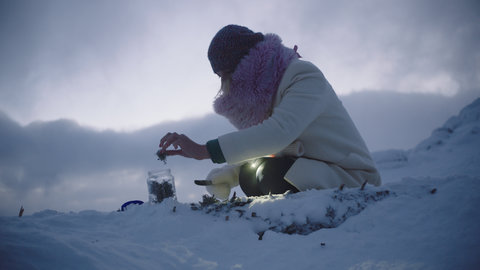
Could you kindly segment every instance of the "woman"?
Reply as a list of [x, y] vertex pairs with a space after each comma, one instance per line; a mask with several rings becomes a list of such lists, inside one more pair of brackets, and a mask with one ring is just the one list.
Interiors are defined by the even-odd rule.
[[[357, 187], [366, 182], [375, 185], [381, 185], [381, 179], [364, 142], [348, 114], [320, 70], [310, 62], [301, 60], [296, 50], [285, 47], [278, 35], [255, 33], [246, 27], [235, 25], [228, 25], [221, 29], [212, 40], [208, 51], [208, 55], [213, 71], [221, 77], [222, 84], [221, 89], [214, 102], [215, 112], [228, 118], [238, 131], [223, 135], [202, 145], [192, 141], [187, 136], [169, 132], [160, 141], [160, 151], [168, 155], [179, 155], [200, 160], [209, 158], [215, 163], [228, 163], [224, 167], [212, 170], [205, 180], [196, 184], [206, 185], [209, 192], [218, 198], [227, 199], [231, 188], [239, 184], [247, 196], [254, 196], [278, 193], [304, 191], [310, 189], [322, 189], [339, 187], [343, 184], [348, 187]], [[166, 150], [170, 146], [174, 146], [174, 150]]]

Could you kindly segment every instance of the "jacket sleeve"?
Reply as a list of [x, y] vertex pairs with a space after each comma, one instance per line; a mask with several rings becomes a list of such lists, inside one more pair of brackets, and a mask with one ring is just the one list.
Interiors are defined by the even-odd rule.
[[314, 66], [307, 62], [309, 66], [292, 67], [298, 71], [288, 74], [289, 70], [287, 69], [281, 84], [285, 83], [284, 80], [288, 80], [286, 89], [279, 89], [280, 101], [273, 111], [271, 116], [260, 124], [252, 127], [220, 136], [218, 140], [225, 159], [228, 164], [235, 164], [251, 159], [273, 154], [281, 151], [285, 148], [301, 135], [304, 130], [325, 110], [331, 95], [334, 91], [327, 91], [330, 86], [320, 71]]

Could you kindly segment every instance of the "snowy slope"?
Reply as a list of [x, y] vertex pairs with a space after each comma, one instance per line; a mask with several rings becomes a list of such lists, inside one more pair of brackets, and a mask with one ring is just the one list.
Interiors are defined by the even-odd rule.
[[363, 189], [315, 190], [294, 194], [238, 199], [233, 203], [193, 210], [190, 204], [167, 201], [157, 205], [130, 206], [125, 212], [107, 212], [89, 211], [66, 213], [47, 210], [23, 217], [0, 217], [0, 269], [477, 269], [480, 262], [480, 163], [479, 152], [480, 98], [463, 110], [416, 147], [408, 151], [392, 150], [375, 153], [374, 157], [381, 171], [385, 184], [380, 187], [367, 186]]
[[415, 148], [406, 151], [402, 150], [390, 150], [372, 153], [379, 169], [381, 170], [384, 182], [388, 182], [397, 181], [403, 177], [410, 176], [436, 176], [463, 175], [480, 176], [480, 98], [469, 105], [462, 109], [459, 115], [451, 117], [443, 126], [434, 130], [431, 136], [420, 143]]

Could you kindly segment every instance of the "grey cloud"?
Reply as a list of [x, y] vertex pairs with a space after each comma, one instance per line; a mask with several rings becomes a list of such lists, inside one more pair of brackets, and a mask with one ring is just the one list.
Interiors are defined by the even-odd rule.
[[179, 1], [113, 1], [109, 0], [97, 1], [64, 1], [52, 0], [40, 1], [23, 0], [21, 1], [0, 1], [0, 87], [0, 109], [6, 111], [15, 119], [25, 123], [38, 119], [55, 119], [69, 113], [71, 117], [81, 121], [92, 116], [83, 116], [79, 109], [67, 110], [62, 105], [54, 103], [57, 98], [75, 101], [83, 105], [91, 100], [109, 97], [124, 98], [126, 94], [135, 95], [134, 89], [144, 93], [154, 92], [154, 86], [161, 84], [170, 86], [178, 83], [180, 70], [188, 70], [189, 65], [205, 62], [205, 73], [197, 72], [191, 77], [211, 75], [206, 56], [206, 49], [210, 35], [205, 35], [203, 31], [209, 32], [209, 26], [203, 26], [205, 22], [199, 20], [205, 15], [197, 10], [214, 5], [212, 1], [193, 2]]
[[[225, 23], [244, 24], [257, 31], [279, 33], [287, 45], [299, 44], [301, 55], [321, 67], [339, 92], [368, 89], [407, 90], [411, 92], [425, 91], [422, 87], [431, 88], [440, 87], [446, 92], [474, 89], [480, 82], [480, 26], [478, 19], [480, 4], [473, 0], [449, 1], [424, 0], [390, 1], [375, 0], [359, 1], [293, 1], [263, 2], [256, 5], [246, 5], [241, 1], [220, 2], [216, 1], [188, 2], [184, 1], [59, 1], [55, 0], [39, 1], [0, 1], [0, 60], [0, 108], [22, 123], [35, 119], [35, 113], [43, 113], [47, 105], [58, 96], [75, 98], [80, 95], [69, 91], [88, 93], [80, 96], [82, 105], [90, 102], [85, 96], [105, 97], [110, 95], [95, 95], [89, 91], [99, 91], [122, 97], [114, 92], [127, 82], [121, 76], [143, 72], [142, 78], [127, 87], [134, 87], [143, 81], [158, 84], [156, 71], [161, 67], [173, 71], [161, 81], [170, 87], [178, 81], [177, 70], [191, 70], [195, 63], [204, 63], [203, 69], [200, 65], [189, 75], [201, 81], [210, 70], [205, 53], [211, 36]], [[152, 55], [139, 53], [145, 51], [154, 54], [156, 47], [163, 63], [153, 64], [146, 70], [140, 70]], [[40, 115], [50, 120], [68, 111], [62, 105], [55, 105], [55, 111]], [[76, 107], [70, 116], [84, 122], [93, 116], [84, 114]], [[144, 85], [144, 91], [154, 91]]]
[[[99, 209], [112, 209], [122, 202], [120, 198], [133, 199], [128, 196], [145, 192], [145, 176], [148, 170], [165, 167], [160, 161], [156, 161], [155, 152], [158, 148], [159, 139], [167, 132], [174, 131], [189, 134], [191, 138], [199, 142], [204, 142], [231, 130], [231, 126], [224, 120], [214, 115], [177, 122], [168, 122], [133, 132], [125, 133], [110, 131], [97, 131], [83, 127], [70, 120], [62, 120], [47, 122], [35, 122], [26, 126], [21, 126], [2, 113], [0, 117], [0, 193], [3, 197], [0, 207], [0, 214], [12, 213], [13, 203], [30, 202], [29, 209], [39, 211], [38, 207], [51, 208], [70, 206], [74, 210], [81, 210], [71, 203], [76, 202], [84, 207]], [[193, 194], [199, 198], [202, 191], [192, 184], [194, 179], [203, 178], [214, 165], [206, 161], [198, 162], [179, 157], [169, 157], [168, 165], [175, 173], [178, 183], [179, 199], [186, 201]], [[92, 201], [107, 200], [107, 204], [91, 204]], [[5, 202], [7, 194], [18, 200]], [[58, 206], [59, 197], [67, 200]], [[75, 190], [79, 188], [85, 190], [77, 194]], [[39, 205], [30, 205], [33, 199]]]
[[[450, 76], [458, 85], [460, 90], [470, 90], [480, 83], [480, 26], [478, 19], [480, 12], [479, 1], [374, 1], [309, 1], [309, 4], [300, 6], [301, 22], [297, 27], [296, 32], [303, 37], [309, 53], [318, 63], [330, 68], [335, 63], [340, 63], [344, 76], [341, 80], [348, 80], [349, 70], [361, 72], [365, 69], [373, 68], [371, 75], [375, 79], [375, 71], [379, 74], [377, 90], [388, 88], [396, 89], [410, 77], [413, 85], [420, 85], [419, 89], [408, 89], [412, 92], [421, 90], [421, 82], [430, 83], [440, 76]], [[355, 90], [362, 90], [361, 84], [359, 85]]]
[[[0, 45], [0, 105], [2, 109], [24, 117], [30, 116], [38, 100], [45, 95], [53, 95], [64, 89], [49, 89], [50, 85], [58, 87], [57, 82], [69, 81], [93, 70], [108, 81], [108, 67], [117, 65], [124, 60], [126, 50], [141, 50], [150, 29], [166, 27], [167, 25], [160, 15], [155, 22], [148, 21], [152, 15], [153, 9], [157, 10], [166, 5], [153, 2], [149, 2], [149, 7], [129, 1], [60, 1], [56, 0], [38, 1], [24, 0], [20, 1], [0, 1], [0, 34], [2, 41]], [[92, 91], [89, 89], [81, 89], [81, 91]]]

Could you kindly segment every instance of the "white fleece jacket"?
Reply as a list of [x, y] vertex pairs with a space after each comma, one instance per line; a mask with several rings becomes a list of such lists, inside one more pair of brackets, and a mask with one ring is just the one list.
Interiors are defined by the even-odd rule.
[[[311, 63], [303, 60], [294, 60], [288, 67], [281, 80], [273, 105], [271, 116], [260, 124], [241, 130], [220, 136], [218, 140], [224, 156], [229, 165], [239, 165], [249, 160], [281, 152], [292, 144], [300, 142], [303, 147], [302, 154], [285, 175], [285, 179], [301, 191], [312, 189], [334, 188], [344, 184], [348, 187], [360, 186], [364, 181], [377, 186], [381, 184], [381, 179], [368, 150], [353, 122], [332, 88], [319, 69]], [[229, 181], [223, 177], [221, 183], [227, 183], [228, 188], [238, 184], [238, 169], [233, 166], [225, 166], [226, 174], [231, 176]], [[216, 184], [215, 177], [210, 176], [211, 180]], [[208, 191], [215, 193], [213, 186]]]

